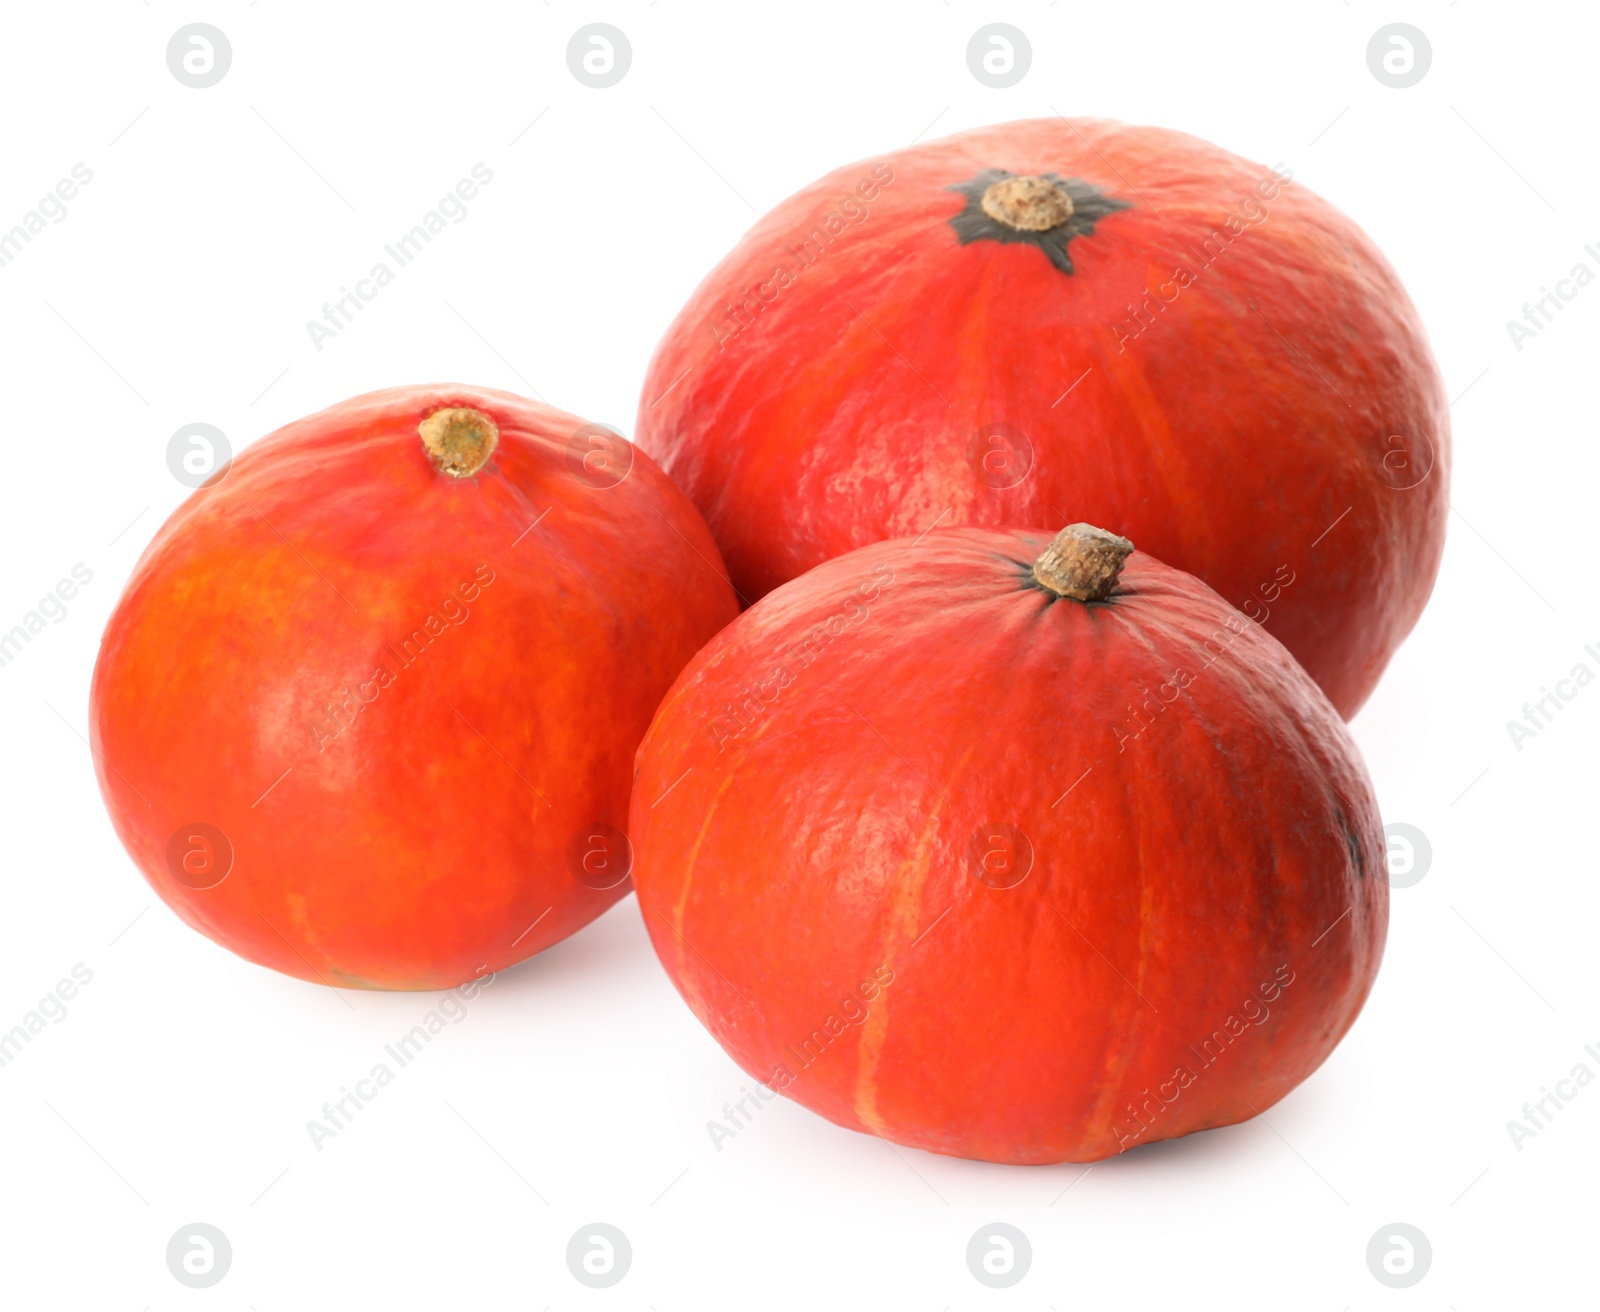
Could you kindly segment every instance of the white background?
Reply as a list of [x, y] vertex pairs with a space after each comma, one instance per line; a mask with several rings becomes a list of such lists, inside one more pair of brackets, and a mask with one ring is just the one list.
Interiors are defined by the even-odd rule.
[[[1600, 274], [1600, 200], [1594, 170], [1596, 16], [1580, 5], [1319, 1], [1298, 4], [918, 3], [380, 5], [124, 0], [96, 5], [8, 5], [0, 14], [0, 231], [82, 162], [94, 179], [1, 274], [0, 629], [8, 629], [80, 561], [94, 580], [0, 675], [5, 875], [0, 914], [0, 1031], [82, 962], [94, 980], [0, 1075], [0, 1305], [21, 1308], [883, 1308], [1488, 1309], [1591, 1305], [1600, 1081], [1518, 1149], [1506, 1123], [1600, 1045], [1595, 965], [1598, 684], [1518, 751], [1505, 725], [1597, 645], [1594, 377], [1600, 286], [1587, 288], [1519, 351], [1505, 325], [1580, 260]], [[1326, 1066], [1262, 1120], [1142, 1149], [1096, 1167], [1005, 1168], [892, 1149], [779, 1100], [718, 1151], [705, 1126], [750, 1083], [699, 1027], [656, 964], [631, 897], [579, 935], [501, 977], [337, 1138], [314, 1150], [305, 1125], [438, 1001], [430, 996], [339, 993], [249, 966], [185, 927], [157, 901], [120, 848], [99, 801], [85, 740], [87, 686], [100, 631], [143, 545], [186, 493], [166, 468], [167, 439], [188, 422], [215, 423], [239, 445], [362, 390], [450, 379], [524, 391], [629, 433], [650, 348], [697, 281], [764, 209], [826, 170], [953, 130], [1056, 110], [1182, 128], [1293, 174], [1360, 222], [1395, 263], [1427, 321], [1453, 403], [1456, 461], [1449, 546], [1431, 607], [1355, 726], [1388, 819], [1422, 828], [1434, 852], [1422, 882], [1396, 891], [1386, 961], [1365, 1013]], [[478, 162], [495, 174], [470, 209], [320, 352], [304, 326]], [[230, 1274], [209, 1291], [180, 1286], [163, 1256], [173, 1231], [196, 1220], [219, 1226], [234, 1248]], [[633, 1268], [608, 1291], [580, 1286], [563, 1258], [569, 1235], [599, 1219], [629, 1235]], [[989, 1291], [966, 1270], [968, 1237], [998, 1220], [1030, 1236], [1033, 1268], [1014, 1289]], [[994, 91], [968, 73], [967, 39], [991, 20], [1024, 30], [1034, 62], [1017, 86]], [[633, 46], [628, 76], [598, 91], [568, 73], [567, 39], [591, 20], [620, 26]], [[1368, 1273], [1367, 1240], [1395, 1220], [1422, 1228], [1434, 1254], [1422, 1283], [1392, 1291]], [[193, 20], [224, 30], [234, 59], [218, 85], [195, 91], [167, 71], [168, 38]], [[1368, 38], [1394, 20], [1423, 29], [1434, 59], [1422, 82], [1396, 91], [1368, 71]]]

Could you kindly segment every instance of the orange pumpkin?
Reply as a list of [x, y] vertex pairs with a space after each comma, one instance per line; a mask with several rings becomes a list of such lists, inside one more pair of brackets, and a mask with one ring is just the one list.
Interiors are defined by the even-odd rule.
[[94, 676], [90, 718], [101, 789], [120, 837], [152, 886], [191, 925], [248, 959], [309, 980], [354, 987], [435, 990], [511, 965], [576, 931], [629, 891], [625, 822], [632, 757], [660, 696], [684, 663], [737, 609], [715, 547], [698, 513], [649, 459], [600, 427], [501, 391], [445, 385], [373, 392], [290, 425], [250, 447], [170, 518], [141, 559], [107, 627]]
[[831, 560], [759, 601], [694, 657], [666, 697], [640, 750], [631, 817], [637, 894], [657, 953], [693, 1011], [746, 1072], [841, 1125], [930, 1151], [1013, 1164], [1098, 1160], [1138, 1145], [1240, 1121], [1274, 1104], [1318, 1067], [1355, 1019], [1378, 970], [1389, 907], [1380, 821], [1367, 775], [1338, 713], [1281, 644], [1201, 583], [1102, 531], [1077, 524], [1052, 539], [1026, 530], [956, 529], [870, 546]]
[[1355, 223], [1290, 178], [1182, 133], [1095, 120], [1054, 118], [984, 128], [848, 166], [805, 188], [766, 215], [699, 287], [660, 342], [641, 397], [636, 436], [701, 508], [747, 603], [831, 557], [874, 541], [960, 525], [1048, 527], [1075, 519], [1118, 526], [1161, 560], [1198, 576], [1282, 640], [1348, 717], [1360, 707], [1427, 602], [1439, 564], [1448, 510], [1449, 426], [1446, 399], [1420, 320], [1391, 266]]

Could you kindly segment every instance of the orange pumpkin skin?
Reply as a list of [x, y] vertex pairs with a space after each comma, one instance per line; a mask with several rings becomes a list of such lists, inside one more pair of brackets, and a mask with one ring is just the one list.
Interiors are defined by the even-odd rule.
[[[1197, 575], [1283, 640], [1347, 718], [1363, 703], [1429, 597], [1443, 547], [1450, 453], [1447, 400], [1419, 318], [1389, 264], [1353, 222], [1300, 185], [1186, 134], [1097, 120], [1045, 119], [985, 128], [848, 166], [807, 187], [766, 215], [699, 287], [660, 343], [642, 393], [636, 436], [703, 510], [745, 603], [831, 557], [874, 541], [950, 526], [1057, 526], [1074, 518], [1114, 526], [1163, 561]], [[983, 212], [979, 194], [990, 171], [1070, 182], [1078, 197], [1073, 217], [1044, 233], [1015, 230]], [[1268, 601], [1279, 568], [1297, 575], [1295, 587]]]
[[674, 683], [641, 746], [631, 814], [635, 886], [656, 950], [690, 1007], [746, 1072], [841, 1125], [938, 1153], [1015, 1164], [1098, 1160], [1141, 1144], [1244, 1120], [1279, 1100], [1324, 1061], [1361, 1009], [1379, 965], [1389, 906], [1381, 825], [1369, 781], [1340, 716], [1284, 648], [1195, 579], [1136, 552], [1106, 602], [1052, 598], [1028, 573], [1048, 535], [962, 528], [857, 549], [776, 590], [712, 640]]
[[[121, 839], [155, 890], [188, 923], [245, 958], [301, 978], [352, 988], [445, 988], [513, 964], [576, 931], [627, 892], [625, 850], [594, 854], [625, 821], [632, 756], [661, 695], [691, 654], [737, 611], [714, 545], [698, 513], [642, 453], [618, 483], [630, 450], [574, 417], [498, 390], [442, 385], [376, 391], [289, 425], [250, 447], [170, 517], [141, 559], [105, 631], [90, 693], [92, 738], [102, 793]], [[418, 424], [454, 406], [491, 417], [500, 437], [487, 465], [467, 478], [440, 472], [423, 449]], [[599, 445], [619, 457], [609, 478], [582, 462]]]

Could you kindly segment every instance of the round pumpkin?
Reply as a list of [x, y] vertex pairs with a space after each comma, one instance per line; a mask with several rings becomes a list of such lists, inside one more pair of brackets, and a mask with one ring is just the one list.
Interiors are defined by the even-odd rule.
[[697, 289], [657, 348], [641, 398], [636, 436], [702, 509], [746, 603], [826, 559], [870, 542], [956, 525], [1056, 527], [1070, 518], [1117, 525], [1158, 558], [1198, 576], [1282, 640], [1348, 718], [1364, 701], [1430, 595], [1446, 532], [1449, 431], [1446, 398], [1418, 316], [1387, 261], [1353, 222], [1288, 177], [1182, 133], [1097, 120], [1056, 118], [981, 129], [848, 166], [803, 189], [764, 217]]
[[1370, 783], [1340, 716], [1282, 645], [1199, 581], [1094, 528], [1076, 524], [1058, 535], [966, 528], [868, 546], [830, 561], [760, 600], [698, 653], [668, 693], [640, 749], [631, 816], [636, 890], [655, 949], [690, 1007], [746, 1073], [839, 1124], [928, 1151], [1005, 1163], [1093, 1161], [1151, 1142], [1244, 1120], [1279, 1100], [1322, 1063], [1357, 1016], [1379, 965], [1389, 908], [1383, 838]]
[[505, 392], [440, 384], [366, 394], [285, 427], [250, 447], [173, 513], [142, 557], [106, 628], [91, 689], [92, 742], [102, 792], [119, 836], [153, 888], [186, 922], [247, 959], [302, 978], [344, 987], [436, 990], [502, 969], [575, 932], [627, 892], [631, 854], [624, 836], [632, 757], [662, 694], [687, 660], [738, 608], [701, 516], [652, 462], [608, 430]]

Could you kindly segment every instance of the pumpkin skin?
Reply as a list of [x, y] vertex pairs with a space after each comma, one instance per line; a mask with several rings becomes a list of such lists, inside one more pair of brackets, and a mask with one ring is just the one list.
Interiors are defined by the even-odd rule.
[[1029, 572], [1048, 535], [966, 528], [862, 547], [774, 591], [712, 640], [674, 683], [641, 746], [631, 814], [635, 887], [657, 953], [692, 1010], [746, 1073], [841, 1125], [932, 1152], [1018, 1165], [1101, 1159], [1142, 1144], [1244, 1120], [1279, 1100], [1325, 1060], [1362, 1007], [1379, 964], [1389, 908], [1381, 823], [1365, 769], [1338, 713], [1281, 644], [1194, 578], [1135, 552], [1106, 601], [1054, 598]]
[[[636, 436], [705, 513], [745, 604], [830, 557], [870, 542], [956, 525], [1054, 527], [1073, 518], [1115, 526], [1163, 561], [1198, 576], [1282, 640], [1348, 718], [1362, 705], [1429, 598], [1445, 536], [1450, 448], [1447, 401], [1418, 316], [1387, 261], [1353, 222], [1302, 186], [1189, 135], [1105, 121], [1048, 119], [988, 127], [842, 168], [804, 189], [764, 216], [695, 292], [659, 344], [642, 393]], [[1072, 217], [1046, 231], [1016, 230], [981, 209], [988, 181], [1008, 174], [1055, 177], [1076, 201]], [[1281, 567], [1299, 580], [1273, 604], [1263, 598]]]
[[[573, 933], [629, 891], [626, 848], [606, 840], [625, 823], [632, 757], [661, 695], [693, 652], [738, 610], [700, 515], [648, 458], [578, 418], [501, 391], [441, 384], [372, 392], [291, 424], [251, 446], [174, 513], [142, 556], [108, 624], [93, 677], [90, 720], [100, 787], [120, 838], [156, 892], [189, 924], [245, 958], [290, 975], [344, 987], [436, 990], [506, 967]], [[483, 468], [459, 479], [435, 466], [419, 437], [419, 424], [454, 407], [490, 417], [499, 441]]]

